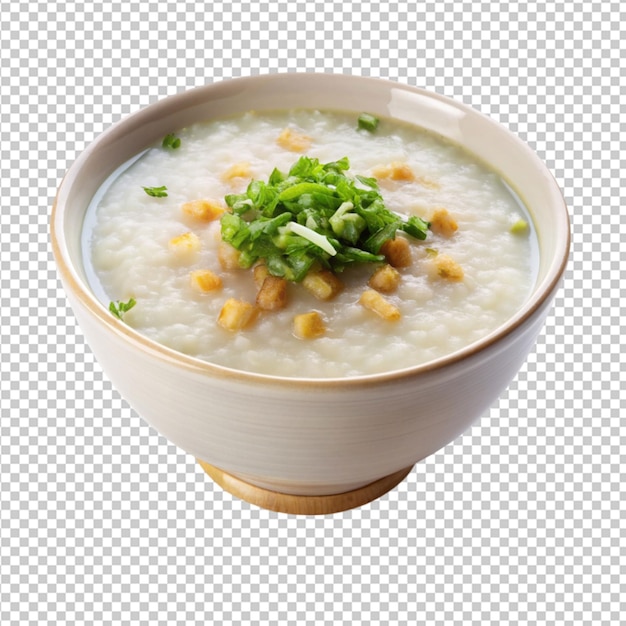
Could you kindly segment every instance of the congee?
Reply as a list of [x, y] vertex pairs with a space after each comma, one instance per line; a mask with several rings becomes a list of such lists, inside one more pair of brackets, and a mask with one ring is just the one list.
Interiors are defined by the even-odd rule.
[[93, 288], [112, 315], [153, 340], [182, 353], [226, 367], [270, 375], [313, 378], [348, 377], [392, 371], [423, 364], [463, 348], [491, 333], [519, 309], [531, 289], [535, 270], [535, 241], [531, 221], [519, 198], [499, 174], [454, 143], [418, 127], [367, 114], [304, 110], [249, 112], [234, 118], [197, 124], [181, 130], [164, 129], [163, 139], [114, 173], [94, 197], [86, 217], [83, 235], [85, 263]]

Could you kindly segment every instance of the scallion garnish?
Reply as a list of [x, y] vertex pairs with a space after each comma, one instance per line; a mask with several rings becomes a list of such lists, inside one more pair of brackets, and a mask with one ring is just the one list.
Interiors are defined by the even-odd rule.
[[121, 320], [122, 320], [125, 313], [134, 307], [136, 303], [135, 299], [131, 297], [127, 302], [118, 301], [116, 302], [111, 301], [109, 305], [109, 311], [116, 317]]
[[181, 139], [174, 134], [170, 133], [165, 136], [162, 143], [162, 147], [172, 149], [176, 149], [180, 147], [181, 143]]
[[318, 159], [302, 156], [286, 173], [274, 168], [267, 182], [252, 180], [244, 193], [227, 195], [225, 200], [231, 211], [224, 214], [221, 219], [222, 239], [240, 251], [239, 263], [244, 269], [263, 259], [271, 274], [297, 282], [302, 280], [315, 264], [337, 272], [354, 263], [383, 262], [384, 256], [379, 252], [385, 242], [396, 237], [396, 231], [403, 231], [412, 237], [422, 240], [426, 238], [429, 223], [416, 216], [405, 217], [395, 214], [386, 208], [375, 179], [348, 175], [349, 163], [347, 156], [335, 162], [321, 164]]
[[374, 132], [377, 128], [379, 123], [379, 119], [373, 115], [368, 113], [362, 113], [358, 119], [358, 128], [371, 132]]
[[523, 219], [519, 219], [514, 223], [510, 226], [510, 232], [515, 235], [526, 235], [529, 231], [529, 225], [527, 221]]
[[152, 197], [167, 197], [168, 195], [166, 186], [161, 186], [159, 187], [143, 187], [146, 194]]

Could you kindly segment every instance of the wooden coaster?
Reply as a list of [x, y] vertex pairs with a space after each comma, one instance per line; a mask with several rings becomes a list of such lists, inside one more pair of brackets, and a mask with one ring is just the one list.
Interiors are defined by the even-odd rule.
[[269, 490], [248, 483], [218, 468], [198, 459], [198, 463], [213, 480], [226, 491], [243, 500], [259, 507], [277, 512], [299, 515], [320, 515], [336, 513], [361, 506], [380, 497], [398, 485], [408, 474], [413, 466], [401, 470], [355, 490], [342, 493], [324, 496], [302, 496], [282, 493]]

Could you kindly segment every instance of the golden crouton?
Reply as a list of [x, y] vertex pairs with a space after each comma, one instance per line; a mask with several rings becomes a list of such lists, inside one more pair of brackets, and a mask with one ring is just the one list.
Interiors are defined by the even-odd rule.
[[389, 321], [397, 321], [402, 317], [399, 309], [378, 292], [372, 289], [368, 289], [362, 293], [359, 302], [367, 309], [373, 312], [383, 319]]
[[410, 167], [406, 163], [396, 162], [376, 167], [372, 170], [372, 176], [384, 184], [385, 181], [404, 182], [415, 182], [426, 188], [437, 189], [441, 186], [438, 183], [422, 175], [416, 175]]
[[190, 284], [195, 290], [203, 293], [218, 290], [222, 288], [222, 281], [220, 277], [209, 269], [201, 270], [203, 269], [190, 272]]
[[407, 267], [411, 265], [412, 261], [412, 256], [410, 246], [407, 240], [402, 237], [397, 237], [394, 239], [389, 240], [381, 246], [380, 253], [384, 255], [391, 266], [396, 267]]
[[199, 237], [194, 232], [187, 232], [173, 238], [169, 241], [169, 249], [178, 257], [183, 260], [191, 257], [200, 250], [201, 244]]
[[393, 293], [397, 288], [401, 279], [399, 272], [393, 267], [387, 264], [380, 267], [373, 273], [368, 282], [369, 286], [378, 291], [384, 293]]
[[285, 279], [271, 275], [268, 275], [264, 280], [260, 289], [257, 294], [256, 300], [256, 304], [261, 310], [270, 311], [282, 309], [287, 305], [287, 282]]
[[407, 164], [399, 162], [393, 162], [387, 165], [378, 166], [372, 170], [372, 174], [375, 178], [406, 182], [411, 182], [415, 180], [415, 175], [411, 169]]
[[339, 293], [344, 286], [337, 276], [328, 270], [320, 270], [318, 271], [312, 271], [307, 274], [302, 281], [302, 285], [317, 298], [324, 301], [331, 299]]
[[435, 233], [447, 237], [451, 237], [458, 229], [458, 225], [456, 221], [445, 208], [439, 208], [434, 211], [430, 219], [430, 228]]
[[223, 270], [241, 269], [241, 266], [239, 265], [240, 251], [239, 251], [227, 242], [220, 241], [217, 252], [218, 260]]
[[311, 137], [296, 131], [290, 128], [285, 128], [280, 134], [277, 139], [277, 144], [283, 148], [295, 152], [304, 152], [309, 149], [312, 143]]
[[438, 278], [448, 280], [454, 282], [459, 282], [463, 280], [464, 274], [462, 267], [454, 260], [449, 256], [445, 254], [438, 254], [432, 258], [431, 262], [430, 276], [433, 278]]
[[264, 263], [260, 263], [255, 265], [253, 269], [253, 278], [254, 282], [259, 290], [263, 285], [265, 278], [269, 276], [269, 271], [267, 267]]
[[226, 209], [214, 201], [200, 199], [184, 203], [181, 207], [181, 209], [184, 214], [197, 220], [206, 221], [210, 221], [220, 218]]
[[222, 173], [221, 177], [223, 181], [227, 182], [231, 182], [237, 178], [251, 178], [251, 170], [249, 162], [241, 162], [233, 165]]
[[217, 321], [220, 326], [229, 331], [237, 331], [242, 330], [250, 326], [255, 320], [258, 315], [258, 309], [253, 305], [247, 302], [229, 298], [224, 304], [221, 310]]
[[326, 331], [325, 325], [322, 316], [316, 311], [311, 311], [311, 312], [300, 314], [295, 316], [293, 322], [293, 331], [295, 336], [301, 339], [313, 339], [324, 335]]

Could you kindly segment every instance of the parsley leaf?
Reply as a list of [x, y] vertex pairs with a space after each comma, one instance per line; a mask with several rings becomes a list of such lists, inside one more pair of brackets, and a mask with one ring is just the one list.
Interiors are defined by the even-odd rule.
[[146, 194], [152, 197], [167, 197], [168, 195], [166, 186], [161, 186], [159, 187], [143, 187]]
[[399, 230], [419, 240], [426, 239], [429, 223], [413, 215], [408, 218], [389, 211], [385, 206], [375, 179], [347, 174], [350, 166], [347, 156], [335, 162], [321, 164], [318, 159], [302, 156], [286, 173], [274, 168], [267, 182], [252, 180], [244, 193], [226, 195], [225, 200], [231, 211], [224, 214], [221, 219], [222, 239], [240, 251], [240, 266], [250, 267], [259, 260], [264, 260], [270, 273], [298, 283], [315, 264], [337, 272], [354, 263], [369, 263], [385, 261], [379, 250], [385, 242], [394, 238]]
[[109, 311], [116, 317], [121, 320], [122, 320], [125, 313], [134, 307], [136, 303], [135, 299], [131, 297], [127, 302], [118, 301], [116, 302], [111, 301], [109, 305]]

